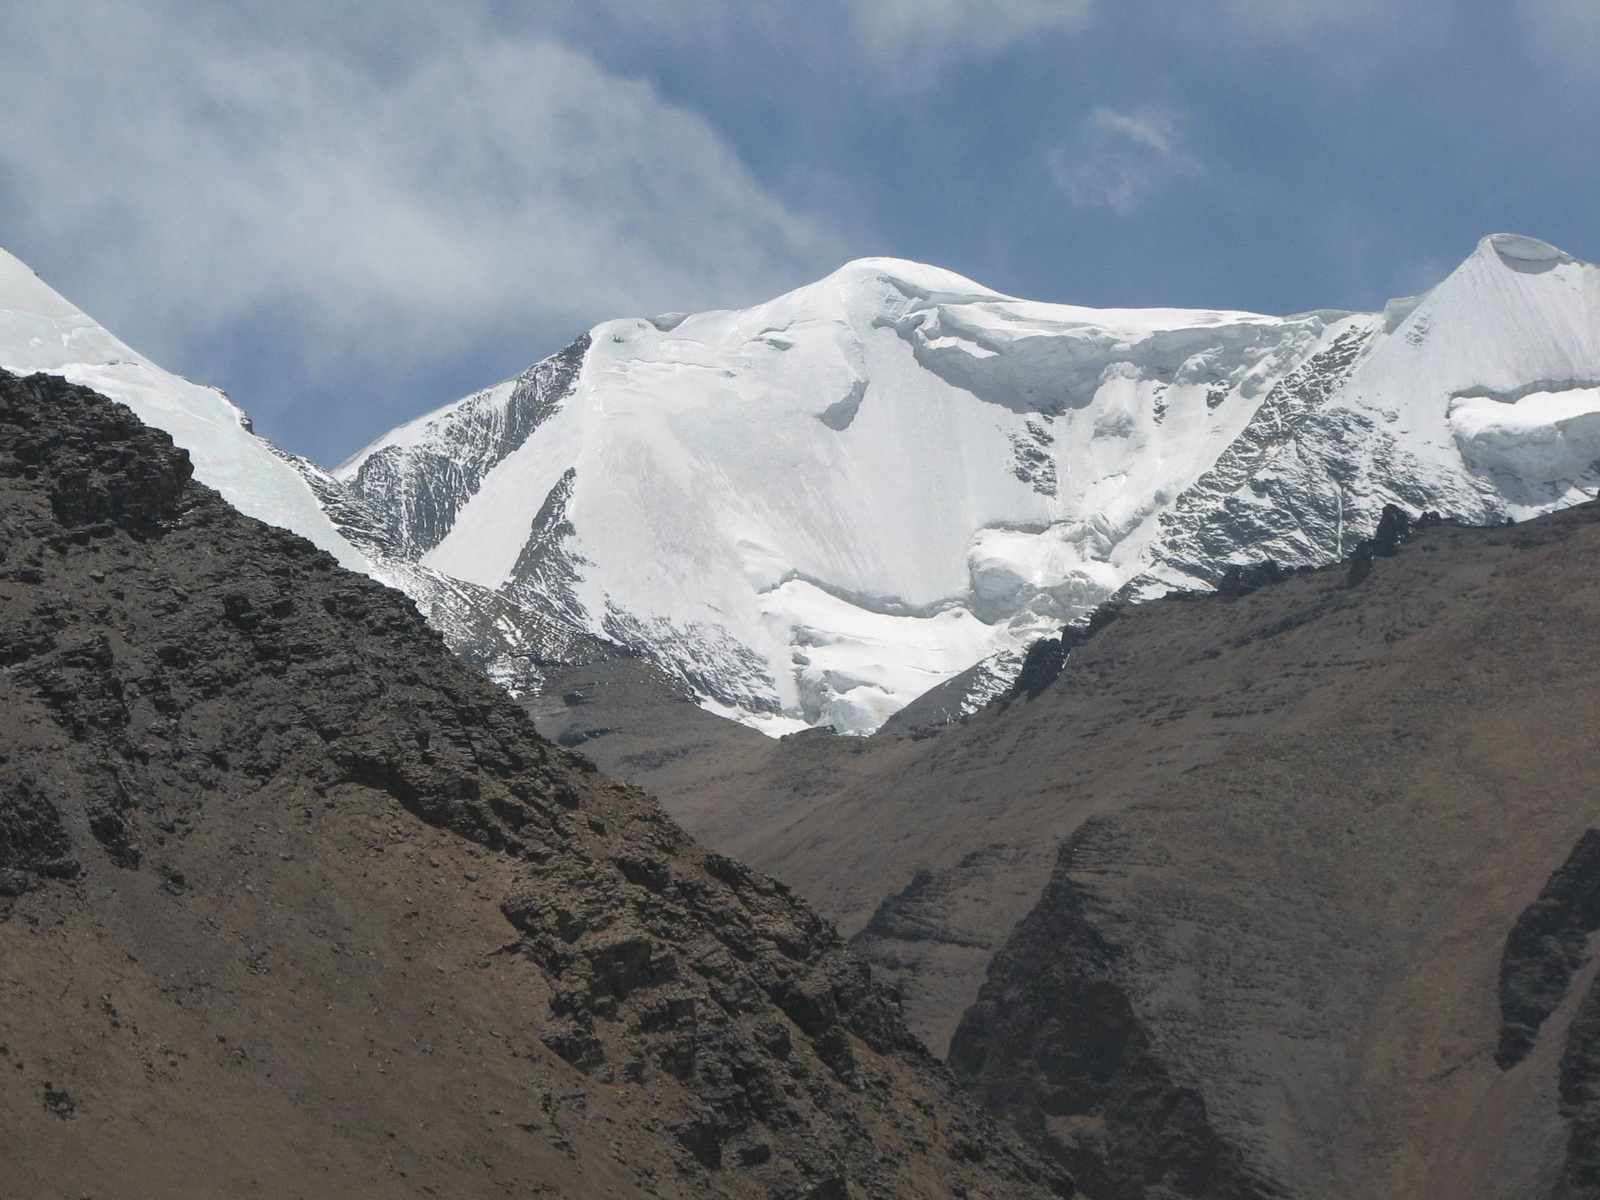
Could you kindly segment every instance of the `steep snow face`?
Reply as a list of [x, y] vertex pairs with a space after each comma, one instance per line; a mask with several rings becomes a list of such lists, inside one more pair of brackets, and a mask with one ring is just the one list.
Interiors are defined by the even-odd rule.
[[1160, 517], [1158, 535], [1146, 550], [1150, 565], [1129, 587], [1136, 596], [1212, 582], [1226, 565], [1267, 557], [1284, 564], [1318, 563], [1342, 556], [1371, 531], [1385, 503], [1480, 523], [1521, 519], [1591, 497], [1598, 484], [1594, 389], [1600, 382], [1600, 270], [1531, 237], [1498, 234], [1484, 239], [1462, 265], [1429, 293], [1390, 304], [1354, 355], [1327, 351], [1287, 378], [1213, 470]]
[[0, 368], [19, 374], [46, 372], [89, 387], [129, 406], [144, 422], [168, 433], [177, 445], [189, 451], [197, 477], [246, 514], [302, 535], [352, 569], [371, 571], [371, 563], [335, 527], [304, 475], [310, 464], [300, 464], [251, 432], [245, 415], [218, 390], [200, 386], [165, 371], [140, 356], [42, 282], [20, 261], [0, 248]]
[[754, 310], [606, 323], [593, 331], [564, 386], [533, 423], [488, 417], [518, 389], [505, 384], [404, 427], [336, 472], [368, 498], [405, 492], [392, 478], [431, 475], [451, 444], [485, 444], [461, 431], [522, 424], [529, 429], [461, 500], [442, 539], [421, 542], [423, 565], [490, 590], [517, 591], [536, 514], [564, 531], [539, 558], [559, 558], [563, 602], [596, 633], [634, 645], [677, 671], [710, 702], [777, 733], [817, 722], [865, 732], [920, 693], [985, 657], [1015, 649], [1109, 595], [1134, 572], [1116, 553], [1238, 436], [1276, 379], [1335, 340], [1357, 318], [1325, 313], [1285, 319], [1232, 312], [1099, 311], [1013, 300], [946, 271], [894, 260], [865, 260]]
[[1426, 296], [1381, 342], [1342, 396], [1340, 402], [1381, 422], [1402, 450], [1429, 460], [1452, 448], [1459, 450], [1477, 488], [1519, 518], [1575, 498], [1570, 485], [1587, 478], [1599, 454], [1594, 437], [1595, 388], [1600, 387], [1600, 270], [1534, 238], [1502, 234], [1485, 238], [1462, 267]]
[[867, 732], [917, 695], [981, 662], [991, 691], [1030, 639], [1117, 593], [1136, 597], [1213, 584], [1229, 566], [1270, 557], [1286, 567], [1330, 562], [1370, 533], [1385, 502], [1484, 522], [1573, 503], [1595, 484], [1600, 440], [1600, 272], [1537, 240], [1497, 234], [1431, 293], [1391, 303], [1383, 314], [1314, 313], [1285, 318], [1216, 311], [1101, 311], [1017, 300], [940, 269], [885, 258], [854, 262], [828, 278], [750, 310], [610, 322], [530, 373], [412, 423], [364, 452], [336, 473], [361, 499], [397, 519], [420, 566], [645, 653], [682, 677], [711, 708], [776, 733], [816, 723]]

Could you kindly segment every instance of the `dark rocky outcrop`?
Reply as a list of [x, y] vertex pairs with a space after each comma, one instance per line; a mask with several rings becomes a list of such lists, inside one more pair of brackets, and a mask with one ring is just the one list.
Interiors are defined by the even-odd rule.
[[42, 792], [36, 779], [26, 773], [6, 774], [3, 785], [7, 792], [0, 800], [0, 894], [16, 895], [29, 886], [29, 876], [69, 878], [79, 873], [78, 863], [69, 857], [72, 846], [58, 809]]
[[1600, 976], [1596, 976], [1569, 1028], [1565, 1049], [1560, 1065], [1559, 1090], [1561, 1112], [1571, 1120], [1566, 1158], [1551, 1200], [1597, 1200], [1600, 1196]]
[[[1347, 584], [1357, 586], [1370, 575], [1377, 557], [1391, 557], [1399, 552], [1400, 547], [1412, 534], [1412, 520], [1406, 511], [1393, 504], [1385, 504], [1373, 537], [1360, 542], [1352, 553], [1347, 570]], [[1438, 514], [1425, 514], [1430, 520], [1427, 525], [1439, 524]]]
[[1065, 662], [1067, 652], [1065, 636], [1053, 638], [1041, 638], [1029, 646], [1017, 675], [1007, 695], [1007, 701], [1022, 698], [1034, 699], [1058, 677]]
[[1258, 1200], [1281, 1193], [1246, 1169], [1242, 1155], [1210, 1124], [1202, 1094], [1175, 1081], [1132, 1002], [1118, 967], [1123, 948], [1093, 923], [1094, 896], [1072, 875], [1076, 854], [1112, 831], [1091, 820], [1062, 851], [1060, 866], [1037, 904], [989, 966], [988, 979], [954, 1034], [948, 1060], [953, 1070], [996, 1112], [1014, 1123], [1078, 1177], [1089, 1194], [1109, 1200], [1180, 1197], [1202, 1200]]
[[1119, 601], [1110, 601], [1095, 608], [1082, 622], [1063, 627], [1059, 637], [1039, 639], [1029, 647], [1017, 676], [1000, 702], [1002, 707], [1019, 698], [1035, 699], [1059, 676], [1071, 651], [1084, 644], [1123, 615], [1125, 604]]
[[0, 597], [7, 665], [0, 679], [0, 1021], [0, 1115], [7, 1127], [5, 1190], [25, 1194], [509, 1194], [831, 1197], [1070, 1195], [1070, 1182], [969, 1103], [905, 1027], [897, 1000], [789, 888], [696, 845], [648, 796], [542, 740], [516, 705], [447, 650], [404, 596], [344, 570], [304, 540], [245, 518], [189, 479], [188, 457], [117, 404], [53, 378], [0, 376]]
[[1502, 957], [1498, 991], [1502, 1022], [1496, 1060], [1504, 1070], [1522, 1061], [1532, 1049], [1543, 1024], [1566, 997], [1574, 974], [1586, 959], [1588, 936], [1600, 927], [1600, 830], [1590, 830], [1578, 841], [1565, 863], [1553, 873], [1537, 899], [1522, 912], [1507, 939]]
[[1274, 561], [1267, 559], [1256, 563], [1229, 566], [1222, 574], [1216, 588], [1217, 594], [1228, 597], [1237, 597], [1247, 595], [1261, 588], [1281, 582], [1287, 575]]
[[[1564, 863], [1553, 872], [1536, 900], [1521, 913], [1506, 941], [1502, 956], [1498, 991], [1502, 1021], [1496, 1061], [1506, 1071], [1527, 1060], [1548, 1021], [1567, 1000], [1576, 974], [1588, 963], [1590, 937], [1600, 926], [1600, 830], [1591, 829], [1578, 840]], [[1559, 1068], [1559, 1101], [1561, 1113], [1571, 1121], [1566, 1160], [1551, 1200], [1593, 1200], [1600, 1195], [1600, 977], [1595, 976], [1569, 1024]]]

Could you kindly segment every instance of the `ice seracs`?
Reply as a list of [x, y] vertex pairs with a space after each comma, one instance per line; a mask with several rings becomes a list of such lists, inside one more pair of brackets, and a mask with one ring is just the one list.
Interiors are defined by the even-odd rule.
[[1573, 388], [1560, 391], [1534, 391], [1509, 402], [1488, 396], [1459, 396], [1449, 410], [1450, 425], [1465, 460], [1477, 470], [1539, 485], [1580, 477], [1600, 458], [1600, 388]]

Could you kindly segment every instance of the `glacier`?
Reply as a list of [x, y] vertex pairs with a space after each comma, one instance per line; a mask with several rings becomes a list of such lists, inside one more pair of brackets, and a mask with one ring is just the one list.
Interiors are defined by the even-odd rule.
[[969, 707], [1004, 685], [1027, 644], [1109, 599], [1213, 586], [1229, 567], [1269, 558], [1284, 567], [1326, 564], [1350, 552], [1388, 503], [1477, 523], [1518, 519], [1587, 498], [1600, 479], [1600, 270], [1530, 237], [1491, 235], [1436, 288], [1369, 314], [1326, 310], [1281, 317], [1216, 310], [1101, 310], [1015, 299], [937, 267], [886, 258], [856, 260], [826, 278], [751, 309], [607, 321], [519, 375], [402, 425], [329, 473], [255, 437], [226, 397], [160, 372], [75, 311], [11, 258], [0, 261], [0, 366], [61, 371], [125, 401], [192, 451], [198, 475], [248, 512], [299, 531], [343, 560], [407, 590], [449, 641], [515, 692], [537, 688], [544, 668], [607, 647], [645, 656], [692, 691], [705, 707], [775, 735], [820, 725], [867, 734], [919, 695], [966, 672], [978, 680]]

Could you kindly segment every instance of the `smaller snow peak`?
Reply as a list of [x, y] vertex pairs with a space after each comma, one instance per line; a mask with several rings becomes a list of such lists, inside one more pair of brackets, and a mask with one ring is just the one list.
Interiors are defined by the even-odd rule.
[[1478, 254], [1486, 259], [1492, 255], [1504, 266], [1523, 273], [1536, 274], [1550, 270], [1560, 265], [1576, 263], [1580, 260], [1556, 247], [1537, 239], [1521, 235], [1501, 233], [1488, 236], [1479, 243]]

